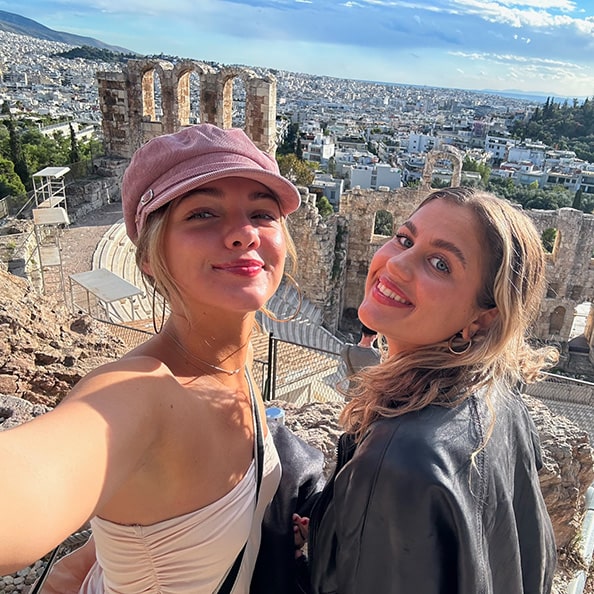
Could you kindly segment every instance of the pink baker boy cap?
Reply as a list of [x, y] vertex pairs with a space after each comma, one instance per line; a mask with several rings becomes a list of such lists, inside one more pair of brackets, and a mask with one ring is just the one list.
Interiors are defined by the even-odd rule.
[[286, 216], [300, 206], [300, 196], [296, 187], [280, 174], [276, 160], [256, 147], [241, 129], [222, 129], [210, 124], [201, 124], [183, 129], [178, 132], [153, 138], [135, 152], [124, 174], [122, 184], [122, 205], [127, 234], [135, 244], [148, 215], [169, 202], [208, 182], [228, 177], [241, 177], [260, 182], [275, 194], [279, 202], [282, 214]]

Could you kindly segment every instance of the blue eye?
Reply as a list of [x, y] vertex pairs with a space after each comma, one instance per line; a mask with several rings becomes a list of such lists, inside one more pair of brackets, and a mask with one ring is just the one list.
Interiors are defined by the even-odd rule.
[[190, 219], [206, 219], [211, 218], [215, 215], [210, 211], [206, 210], [197, 210], [190, 213], [189, 214], [187, 218]]
[[441, 257], [436, 256], [430, 258], [430, 262], [434, 268], [440, 272], [448, 272], [449, 274], [450, 270], [449, 267], [446, 261], [441, 258]]
[[412, 240], [406, 235], [402, 234], [397, 234], [396, 237], [397, 242], [401, 245], [406, 248], [410, 248], [414, 245]]

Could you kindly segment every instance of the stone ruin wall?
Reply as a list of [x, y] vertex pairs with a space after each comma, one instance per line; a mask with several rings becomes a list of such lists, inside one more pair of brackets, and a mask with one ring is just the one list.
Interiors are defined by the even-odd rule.
[[304, 187], [299, 187], [302, 202], [302, 206], [288, 218], [288, 227], [297, 249], [298, 259], [295, 277], [304, 297], [317, 306], [323, 313], [324, 325], [331, 330], [337, 330], [339, 323], [339, 317], [341, 313], [342, 293], [344, 285], [344, 264], [346, 257], [346, 248], [344, 244], [345, 232], [345, 222], [343, 218], [335, 215], [324, 220], [319, 214], [316, 204], [317, 196]]
[[375, 253], [386, 241], [388, 237], [374, 234], [375, 213], [379, 211], [388, 211], [393, 217], [393, 228], [398, 226], [410, 213], [420, 201], [425, 192], [420, 188], [404, 188], [399, 190], [381, 191], [355, 189], [344, 194], [341, 200], [339, 214], [348, 220], [348, 247], [346, 259], [346, 266], [343, 310], [356, 309], [363, 299], [365, 281], [370, 262]]
[[[594, 216], [571, 208], [564, 208], [554, 211], [526, 210], [541, 235], [546, 229], [555, 229], [557, 233], [553, 251], [547, 258], [547, 274], [548, 288], [534, 332], [536, 338], [560, 343], [562, 353], [567, 359], [567, 346], [574, 319], [575, 308], [583, 302], [594, 303]], [[346, 220], [346, 256], [341, 277], [340, 298], [332, 297], [332, 303], [340, 309], [333, 312], [332, 321], [338, 320], [339, 325], [348, 323], [348, 313], [356, 310], [363, 297], [366, 274], [373, 255], [388, 238], [373, 234], [376, 212], [387, 211], [392, 215], [394, 229], [398, 227], [431, 189], [432, 171], [439, 161], [450, 160], [453, 170], [453, 185], [459, 184], [462, 170], [462, 155], [458, 151], [449, 149], [429, 153], [422, 177], [421, 185], [417, 188], [404, 188], [388, 191], [361, 190], [357, 189], [345, 192], [342, 198], [338, 215]], [[591, 308], [584, 335], [590, 347], [588, 368], [594, 363], [594, 308]], [[322, 278], [329, 278], [330, 269], [322, 270], [317, 260], [308, 277], [319, 284]], [[306, 295], [311, 290], [305, 272], [303, 285]], [[307, 246], [307, 255], [312, 253], [311, 242], [298, 244]], [[299, 261], [309, 267], [309, 263], [305, 257]], [[328, 322], [327, 327], [332, 330], [338, 329]]]
[[[198, 113], [194, 115], [198, 121], [211, 123], [223, 128], [231, 128], [233, 104], [233, 82], [237, 77], [243, 82], [246, 94], [245, 111], [245, 131], [258, 147], [272, 155], [276, 147], [276, 79], [271, 74], [260, 78], [250, 69], [238, 67], [224, 67], [219, 70], [201, 62], [186, 60], [174, 64], [163, 60], [142, 59], [129, 61], [120, 72], [98, 72], [97, 77], [105, 147], [108, 154], [129, 159], [136, 149], [150, 139], [161, 134], [172, 133], [191, 124], [192, 90], [190, 83], [193, 74], [199, 82]], [[156, 82], [160, 89], [160, 97], [155, 94]], [[157, 109], [159, 101], [161, 110]]]
[[[272, 76], [258, 77], [251, 69], [227, 67], [216, 70], [203, 62], [185, 61], [174, 64], [163, 60], [130, 60], [121, 73], [101, 72], [97, 74], [106, 150], [110, 156], [128, 159], [136, 149], [149, 139], [160, 134], [174, 132], [190, 123], [190, 76], [194, 73], [199, 79], [199, 120], [227, 128], [231, 126], [233, 80], [238, 77], [243, 81], [246, 93], [245, 131], [262, 150], [274, 154], [276, 147], [276, 79]], [[419, 187], [384, 191], [354, 189], [343, 194], [339, 212], [324, 220], [318, 215], [315, 196], [302, 187], [303, 206], [291, 217], [289, 225], [299, 254], [297, 279], [305, 297], [322, 309], [325, 327], [334, 332], [345, 322], [345, 312], [355, 312], [363, 296], [366, 272], [374, 254], [387, 238], [373, 234], [375, 216], [378, 211], [387, 211], [392, 215], [394, 228], [398, 226], [431, 188], [432, 172], [445, 161], [452, 167], [452, 185], [460, 185], [463, 154], [453, 147], [443, 147], [428, 154]], [[594, 217], [573, 209], [564, 208], [556, 211], [527, 211], [540, 232], [552, 228], [557, 230], [557, 240], [552, 254], [548, 258], [547, 272], [549, 287], [536, 328], [537, 337], [567, 345], [577, 304], [594, 300]], [[586, 326], [585, 335], [590, 347], [589, 361], [594, 364], [594, 314], [592, 308]], [[157, 77], [160, 83], [162, 116], [158, 118], [154, 88]]]
[[[573, 313], [576, 306], [588, 301], [594, 304], [594, 216], [571, 208], [562, 208], [555, 211], [529, 210], [527, 212], [541, 234], [548, 229], [554, 229], [558, 232], [552, 253], [547, 256], [547, 277], [548, 285], [547, 294], [541, 307], [541, 315], [537, 324], [537, 337], [563, 343], [568, 341], [574, 317]], [[590, 347], [590, 360], [594, 364], [594, 339], [593, 326], [594, 314], [591, 307], [589, 319], [586, 324], [585, 335]]]

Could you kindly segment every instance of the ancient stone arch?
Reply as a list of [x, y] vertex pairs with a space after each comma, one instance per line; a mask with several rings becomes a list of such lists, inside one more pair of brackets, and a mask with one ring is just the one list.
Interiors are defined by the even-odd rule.
[[[193, 72], [199, 76], [200, 96], [200, 121], [214, 124], [224, 128], [231, 127], [233, 78], [240, 77], [244, 83], [246, 92], [245, 132], [263, 150], [272, 154], [276, 148], [276, 80], [272, 75], [259, 77], [251, 70], [239, 67], [230, 67], [217, 70], [201, 62], [185, 60], [174, 64], [163, 60], [145, 59], [129, 61], [120, 72], [98, 72], [97, 77], [105, 145], [108, 155], [129, 158], [137, 148], [153, 137], [178, 130], [189, 123], [190, 78]], [[160, 82], [162, 117], [158, 119], [155, 112], [155, 76]]]
[[559, 336], [563, 328], [565, 322], [566, 310], [563, 306], [557, 306], [550, 315], [549, 322], [549, 337]]
[[451, 145], [444, 145], [438, 150], [430, 151], [427, 155], [421, 178], [421, 186], [426, 190], [431, 189], [432, 177], [437, 163], [441, 160], [449, 160], [452, 164], [452, 171], [451, 186], [459, 186], [461, 183], [463, 159], [463, 155], [459, 149]]
[[421, 188], [403, 188], [398, 190], [386, 191], [381, 191], [354, 189], [344, 194], [341, 200], [339, 214], [348, 220], [348, 248], [346, 256], [346, 262], [343, 297], [343, 309], [350, 308], [357, 308], [361, 301], [364, 293], [365, 276], [372, 258], [375, 253], [385, 242], [388, 238], [384, 236], [374, 234], [375, 212], [386, 211], [392, 215], [394, 226], [398, 226], [420, 201], [427, 192]]
[[[192, 75], [196, 74], [201, 84], [205, 76], [213, 71], [211, 67], [200, 62], [185, 60], [174, 64], [172, 71], [172, 75], [175, 85], [175, 94], [172, 98], [171, 109], [174, 121], [178, 127], [190, 125], [191, 109], [191, 93], [192, 89], [190, 84]], [[203, 121], [203, 117], [204, 107], [202, 103], [202, 90], [200, 85], [200, 89], [198, 121]]]

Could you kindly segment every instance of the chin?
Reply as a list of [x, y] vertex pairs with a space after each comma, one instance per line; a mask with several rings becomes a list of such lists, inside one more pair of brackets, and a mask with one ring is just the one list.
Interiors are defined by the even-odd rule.
[[378, 332], [381, 332], [380, 328], [377, 327], [383, 325], [377, 323], [373, 316], [373, 312], [369, 308], [366, 300], [365, 299], [358, 309], [358, 315], [359, 319], [364, 325], [374, 329]]

